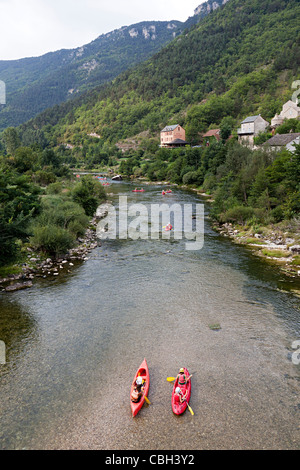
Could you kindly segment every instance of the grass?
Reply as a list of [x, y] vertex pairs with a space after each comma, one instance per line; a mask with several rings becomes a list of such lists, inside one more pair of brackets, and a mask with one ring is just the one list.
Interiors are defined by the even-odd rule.
[[263, 255], [270, 257], [281, 258], [285, 258], [290, 256], [290, 253], [285, 251], [280, 250], [276, 250], [262, 249], [261, 251]]
[[9, 276], [10, 275], [20, 274], [22, 271], [22, 267], [14, 264], [11, 264], [11, 265], [0, 267], [0, 278], [5, 278]]
[[262, 240], [257, 238], [247, 238], [246, 240], [246, 244], [255, 244], [259, 245], [264, 244], [266, 243]]
[[296, 255], [293, 259], [291, 263], [291, 265], [296, 266], [300, 266], [300, 255]]

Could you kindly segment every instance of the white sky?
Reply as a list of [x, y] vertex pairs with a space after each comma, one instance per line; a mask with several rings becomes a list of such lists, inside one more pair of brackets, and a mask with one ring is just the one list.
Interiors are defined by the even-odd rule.
[[42, 55], [47, 52], [78, 47], [88, 43], [100, 35], [121, 27], [144, 21], [161, 20], [175, 20], [184, 21], [194, 14], [194, 10], [205, 0], [0, 0], [0, 60], [9, 60]]

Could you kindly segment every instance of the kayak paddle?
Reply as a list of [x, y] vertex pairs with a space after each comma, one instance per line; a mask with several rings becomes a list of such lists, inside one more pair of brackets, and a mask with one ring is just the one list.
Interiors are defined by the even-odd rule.
[[152, 404], [151, 403], [148, 398], [144, 395], [145, 400], [148, 405]]
[[191, 414], [194, 415], [194, 413], [192, 409], [188, 403], [189, 402], [185, 402], [187, 403], [187, 406]]
[[[167, 377], [167, 381], [170, 382], [172, 382], [177, 379], [174, 377]], [[187, 380], [189, 380], [192, 376], [193, 375], [190, 375]]]

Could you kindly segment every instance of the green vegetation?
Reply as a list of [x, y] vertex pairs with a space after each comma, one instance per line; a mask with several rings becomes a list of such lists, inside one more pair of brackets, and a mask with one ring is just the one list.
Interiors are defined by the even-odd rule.
[[264, 255], [269, 257], [280, 258], [285, 258], [291, 255], [289, 254], [291, 253], [280, 250], [275, 250], [263, 249], [261, 250]]
[[160, 130], [167, 124], [178, 123], [184, 126], [187, 132], [186, 138], [192, 144], [199, 143], [200, 134], [211, 126], [219, 126], [223, 118], [230, 118], [235, 129], [244, 116], [261, 113], [266, 120], [271, 119], [291, 95], [291, 84], [299, 75], [300, 56], [298, 19], [300, 12], [300, 4], [295, 0], [246, 0], [230, 0], [225, 6], [204, 18], [147, 61], [121, 74], [109, 85], [91, 90], [79, 99], [41, 113], [34, 121], [22, 126], [21, 130], [41, 128], [52, 143], [68, 143], [77, 146], [81, 145], [84, 153], [88, 134], [94, 132], [101, 136], [98, 145], [109, 146], [146, 130], [156, 139]]
[[167, 181], [178, 184], [191, 185], [212, 195], [214, 201], [211, 213], [214, 218], [223, 223], [230, 222], [235, 224], [244, 225], [249, 222], [254, 225], [275, 223], [295, 217], [300, 213], [300, 145], [293, 155], [285, 150], [279, 154], [262, 149], [254, 151], [240, 145], [234, 139], [225, 143], [215, 141], [209, 147], [172, 149], [159, 149], [151, 159], [143, 159], [136, 153], [121, 162], [120, 169], [123, 174], [137, 174], [144, 176], [152, 181]]
[[300, 256], [295, 256], [291, 264], [294, 266], [300, 266]]
[[[179, 34], [184, 28], [184, 23], [172, 21], [173, 28], [167, 28], [169, 22], [158, 22], [154, 21], [135, 24], [100, 36], [90, 43], [82, 47], [72, 50], [61, 50], [43, 55], [44, 56], [8, 61], [0, 61], [0, 77], [7, 85], [7, 105], [3, 108], [0, 104], [0, 129], [10, 126], [15, 126], [27, 121], [45, 109], [71, 99], [88, 90], [112, 80], [125, 70], [147, 59], [173, 39], [173, 33]], [[147, 30], [150, 26], [155, 27], [155, 41], [152, 37], [153, 31], [147, 39], [143, 34], [143, 27]], [[138, 33], [137, 37], [131, 37], [129, 33], [133, 29]]]
[[75, 182], [70, 172], [66, 168], [58, 154], [52, 149], [36, 150], [26, 147], [14, 148], [14, 157], [8, 150], [13, 150], [7, 143], [7, 154], [0, 159], [0, 266], [4, 266], [17, 261], [21, 262], [26, 260], [27, 248], [33, 249], [44, 254], [54, 257], [64, 253], [76, 243], [76, 239], [84, 234], [89, 222], [97, 207], [106, 197], [103, 187], [99, 182], [87, 176], [79, 182]]
[[[103, 194], [94, 180], [84, 180], [64, 194], [62, 184], [69, 176], [69, 168], [99, 169], [111, 167], [125, 176], [143, 177], [151, 181], [168, 181], [175, 184], [191, 186], [211, 195], [213, 201], [211, 215], [220, 223], [230, 223], [257, 229], [263, 226], [298, 220], [300, 209], [300, 146], [293, 154], [285, 150], [279, 153], [265, 150], [263, 146], [253, 151], [237, 143], [237, 128], [247, 115], [260, 114], [269, 121], [292, 95], [291, 84], [300, 77], [300, 37], [298, 21], [300, 14], [300, 3], [296, 0], [230, 0], [225, 6], [202, 19], [150, 59], [124, 72], [107, 85], [94, 88], [77, 98], [47, 110], [17, 129], [9, 127], [3, 132], [0, 147], [4, 177], [1, 216], [6, 232], [6, 260], [13, 255], [12, 242], [30, 239], [38, 248], [55, 254], [71, 245], [85, 225], [83, 215], [73, 204], [77, 204], [90, 218]], [[159, 134], [164, 125], [178, 123], [184, 127], [189, 146], [177, 149], [159, 149]], [[24, 177], [29, 188], [21, 190], [24, 207], [16, 205], [9, 186], [20, 177]], [[202, 133], [212, 128], [221, 128], [221, 141], [211, 140], [209, 147], [203, 144]], [[299, 132], [299, 120], [289, 120], [277, 129], [279, 133]], [[53, 204], [69, 217], [58, 219], [51, 212]], [[270, 135], [268, 130], [256, 138], [260, 146]], [[4, 204], [5, 198], [11, 202], [10, 213]], [[42, 213], [50, 215], [44, 221]]]

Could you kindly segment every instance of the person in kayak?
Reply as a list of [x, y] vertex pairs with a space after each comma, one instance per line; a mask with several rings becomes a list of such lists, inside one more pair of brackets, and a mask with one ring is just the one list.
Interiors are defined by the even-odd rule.
[[174, 398], [176, 403], [183, 403], [185, 400], [188, 392], [187, 389], [185, 393], [184, 394], [180, 387], [176, 387], [175, 392]]
[[140, 399], [143, 395], [143, 391], [142, 389], [144, 381], [143, 381], [142, 377], [138, 376], [136, 380], [134, 386], [133, 390], [131, 394], [131, 401], [135, 403], [139, 402]]
[[185, 386], [192, 375], [191, 375], [187, 378], [184, 372], [184, 368], [181, 368], [177, 377], [178, 381], [178, 385], [183, 386]]

